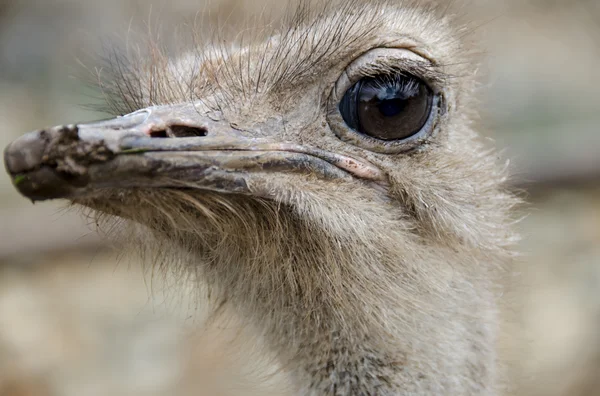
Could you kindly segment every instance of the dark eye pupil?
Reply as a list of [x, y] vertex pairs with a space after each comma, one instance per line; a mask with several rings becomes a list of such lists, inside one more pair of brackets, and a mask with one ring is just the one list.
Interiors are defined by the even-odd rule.
[[397, 115], [402, 112], [405, 106], [405, 100], [397, 98], [396, 99], [386, 100], [382, 101], [379, 105], [379, 110], [383, 116], [388, 117], [392, 117]]
[[433, 93], [429, 87], [418, 78], [408, 75], [400, 75], [390, 76], [381, 76], [364, 78], [347, 91], [340, 103], [340, 111], [344, 120], [349, 127], [361, 133], [383, 140], [402, 140], [419, 133], [427, 123], [432, 111]]

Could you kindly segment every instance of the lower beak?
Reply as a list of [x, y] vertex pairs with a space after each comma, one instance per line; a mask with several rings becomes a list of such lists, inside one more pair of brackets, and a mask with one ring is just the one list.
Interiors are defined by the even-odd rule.
[[192, 108], [181, 106], [177, 107], [155, 107], [106, 121], [56, 127], [26, 134], [9, 145], [5, 150], [5, 166], [16, 187], [22, 194], [35, 201], [60, 198], [75, 199], [92, 195], [102, 189], [163, 188], [196, 188], [229, 193], [254, 193], [252, 185], [254, 176], [277, 173], [296, 173], [310, 175], [325, 179], [350, 180], [357, 177], [374, 181], [383, 179], [377, 168], [363, 161], [314, 148], [253, 137], [250, 133], [235, 129], [227, 123], [202, 117]]

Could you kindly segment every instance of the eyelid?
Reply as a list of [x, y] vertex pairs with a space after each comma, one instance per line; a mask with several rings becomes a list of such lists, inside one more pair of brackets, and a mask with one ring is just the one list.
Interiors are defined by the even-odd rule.
[[406, 48], [387, 48], [383, 47], [369, 50], [351, 63], [346, 68], [336, 83], [334, 93], [339, 100], [348, 89], [363, 78], [373, 75], [381, 74], [406, 73], [414, 75], [424, 81], [436, 94], [443, 90], [442, 84], [446, 77], [441, 71], [436, 69], [434, 64], [426, 58]]
[[425, 64], [432, 64], [428, 60], [420, 56], [414, 52], [403, 48], [375, 48], [365, 53], [346, 67], [346, 72], [350, 79], [350, 80], [359, 79], [370, 74], [368, 70], [373, 70], [378, 68], [378, 65], [387, 64], [392, 65], [392, 59], [398, 62], [408, 61], [417, 62]]

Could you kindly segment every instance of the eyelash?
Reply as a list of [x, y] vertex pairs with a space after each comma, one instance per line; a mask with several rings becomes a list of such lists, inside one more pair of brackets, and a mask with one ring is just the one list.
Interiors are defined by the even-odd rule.
[[409, 80], [408, 84], [405, 80], [400, 78], [401, 74], [396, 74], [392, 75], [384, 75], [386, 76], [377, 80], [377, 88], [391, 88], [403, 93], [409, 96], [419, 89], [417, 83], [413, 80]]
[[368, 77], [372, 77], [378, 75], [387, 75], [391, 77], [408, 74], [413, 75], [421, 79], [427, 83], [435, 93], [438, 93], [445, 84], [449, 76], [437, 69], [435, 66], [428, 63], [406, 59], [392, 58], [382, 58], [373, 63], [369, 63], [361, 67], [358, 72], [353, 76], [349, 76], [350, 87], [363, 78]]

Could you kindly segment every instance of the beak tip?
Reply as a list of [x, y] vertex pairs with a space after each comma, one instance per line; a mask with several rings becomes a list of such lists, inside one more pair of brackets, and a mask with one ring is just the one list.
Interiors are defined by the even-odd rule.
[[47, 143], [42, 136], [42, 131], [36, 131], [25, 134], [8, 145], [4, 151], [4, 159], [6, 170], [12, 175], [23, 173], [34, 169], [40, 166], [42, 162]]
[[28, 133], [18, 138], [7, 146], [4, 151], [4, 162], [6, 170], [11, 177], [13, 184], [19, 192], [33, 201], [37, 201], [64, 197], [72, 192], [74, 187], [71, 186], [51, 169], [42, 166], [44, 161], [44, 157], [48, 144], [47, 131], [40, 130]]

